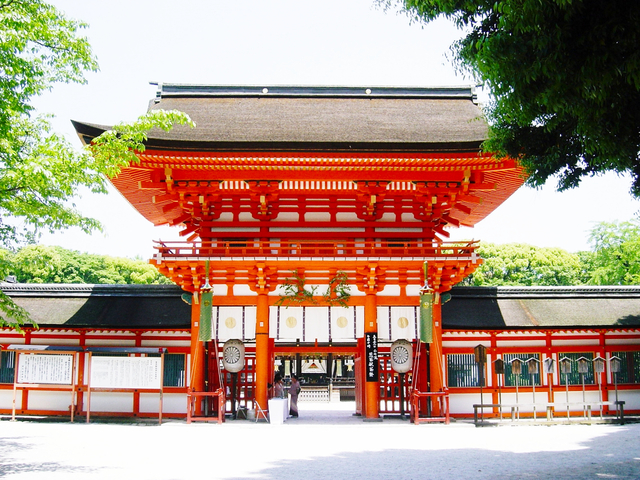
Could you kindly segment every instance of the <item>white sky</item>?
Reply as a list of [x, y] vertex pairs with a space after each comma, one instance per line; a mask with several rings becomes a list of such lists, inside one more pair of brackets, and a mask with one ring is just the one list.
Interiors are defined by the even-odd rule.
[[[327, 0], [321, 1], [293, 0], [184, 0], [180, 2], [161, 0], [111, 0], [107, 2], [92, 0], [51, 0], [53, 4], [70, 16], [88, 23], [87, 35], [100, 64], [100, 72], [87, 75], [88, 85], [60, 85], [38, 101], [39, 110], [56, 115], [55, 127], [79, 147], [80, 143], [70, 123], [71, 119], [104, 124], [133, 120], [144, 113], [156, 89], [148, 82], [267, 85], [300, 85], [419, 86], [470, 85], [473, 81], [456, 74], [453, 64], [448, 61], [449, 46], [462, 34], [443, 20], [426, 26], [411, 25], [407, 17], [376, 8], [371, 0]], [[578, 190], [556, 194], [553, 183], [540, 190], [522, 188], [486, 219], [472, 229], [452, 230], [453, 239], [478, 239], [498, 243], [520, 242], [541, 246], [557, 246], [572, 252], [588, 248], [588, 232], [597, 221], [630, 220], [640, 206], [629, 194], [630, 179], [607, 176], [586, 181]], [[142, 217], [114, 190], [110, 195], [97, 197], [87, 194], [75, 203], [82, 212], [103, 222], [106, 232], [88, 236], [73, 230], [60, 234], [44, 236], [40, 243], [107, 255], [149, 258], [153, 254], [152, 240], [180, 240], [177, 229], [154, 227]]]

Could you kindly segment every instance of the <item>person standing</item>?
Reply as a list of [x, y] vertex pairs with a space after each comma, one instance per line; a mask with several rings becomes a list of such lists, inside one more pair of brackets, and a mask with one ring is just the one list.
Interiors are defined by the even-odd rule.
[[300, 384], [296, 375], [292, 373], [291, 378], [291, 382], [289, 391], [290, 395], [290, 410], [289, 415], [292, 417], [298, 417], [298, 408], [297, 404], [298, 396], [301, 390]]
[[284, 396], [284, 387], [282, 377], [280, 373], [275, 374], [274, 385], [274, 392], [273, 397], [276, 398], [283, 398]]

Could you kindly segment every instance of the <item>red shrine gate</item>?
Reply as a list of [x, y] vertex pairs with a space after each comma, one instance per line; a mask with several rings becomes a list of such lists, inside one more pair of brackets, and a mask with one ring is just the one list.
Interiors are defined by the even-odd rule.
[[[368, 354], [365, 339], [372, 338], [378, 346], [380, 308], [418, 307], [420, 289], [427, 286], [433, 297], [433, 335], [428, 366], [423, 354], [416, 389], [439, 393], [443, 388], [441, 295], [472, 272], [482, 262], [475, 254], [477, 242], [446, 242], [448, 227], [473, 226], [504, 201], [525, 181], [516, 161], [479, 153], [487, 132], [470, 89], [283, 87], [270, 88], [163, 85], [151, 108], [179, 109], [189, 114], [199, 127], [151, 134], [138, 164], [125, 168], [112, 182], [141, 214], [152, 223], [180, 226], [184, 242], [159, 243], [152, 264], [192, 295], [191, 387], [200, 392], [218, 385], [206, 385], [204, 346], [199, 336], [202, 293], [213, 290], [212, 305], [219, 311], [223, 308], [252, 308], [250, 335], [235, 336], [255, 344], [251, 394], [262, 409], [266, 408], [277, 355], [336, 352], [313, 337], [308, 345], [294, 346], [298, 337], [279, 338], [272, 330], [275, 320], [271, 312], [286, 295], [283, 284], [294, 284], [293, 302], [301, 308], [333, 308], [342, 300], [359, 315], [347, 352], [358, 362]], [[364, 368], [357, 369], [358, 400], [365, 418], [378, 418], [387, 388], [381, 387], [389, 375], [370, 378]], [[79, 135], [87, 143], [104, 129], [92, 125], [76, 124]], [[337, 284], [350, 287], [350, 296], [336, 289]], [[203, 337], [225, 341], [215, 331]], [[336, 337], [328, 336], [326, 342], [337, 343]]]

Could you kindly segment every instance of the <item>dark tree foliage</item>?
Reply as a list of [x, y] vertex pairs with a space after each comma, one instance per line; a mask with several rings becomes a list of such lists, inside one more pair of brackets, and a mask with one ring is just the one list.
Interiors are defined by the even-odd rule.
[[467, 34], [453, 48], [458, 61], [491, 91], [492, 101], [486, 109], [491, 128], [485, 150], [519, 159], [528, 172], [530, 185], [539, 186], [552, 176], [558, 176], [560, 190], [577, 186], [582, 178], [607, 171], [632, 174], [632, 195], [640, 195], [640, 2], [625, 0], [596, 1], [592, 0], [379, 0], [387, 6], [397, 3], [415, 20], [427, 22], [441, 16], [454, 20]]

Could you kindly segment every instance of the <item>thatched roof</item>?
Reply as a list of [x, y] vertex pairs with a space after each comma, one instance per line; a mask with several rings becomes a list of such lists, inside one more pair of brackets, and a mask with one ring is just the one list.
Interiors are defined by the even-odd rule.
[[[451, 300], [442, 306], [443, 330], [563, 329], [640, 327], [640, 287], [453, 287]], [[39, 326], [74, 328], [147, 328], [151, 329], [174, 328], [190, 328], [190, 307], [180, 299], [183, 292], [176, 286], [156, 285], [69, 285], [3, 284], [0, 288], [18, 304], [27, 309]]]
[[[487, 137], [487, 126], [477, 105], [472, 88], [324, 87], [261, 87], [186, 85], [163, 84], [149, 109], [178, 110], [187, 113], [197, 124], [196, 128], [178, 127], [169, 132], [155, 130], [149, 135], [148, 147], [153, 148], [208, 151], [213, 150], [329, 150], [368, 151], [373, 150], [434, 152], [439, 151], [478, 151], [480, 144]], [[78, 132], [86, 141], [108, 127], [94, 124], [74, 122]]]
[[154, 329], [171, 328], [190, 328], [191, 307], [181, 300], [182, 291], [179, 287], [171, 285], [97, 285], [1, 284], [0, 289], [22, 307], [28, 311], [34, 321], [40, 326], [78, 328], [150, 328]]
[[640, 326], [640, 287], [632, 286], [607, 286], [603, 287], [453, 287], [451, 301], [444, 304], [442, 310], [444, 329], [544, 329], [612, 327]]

